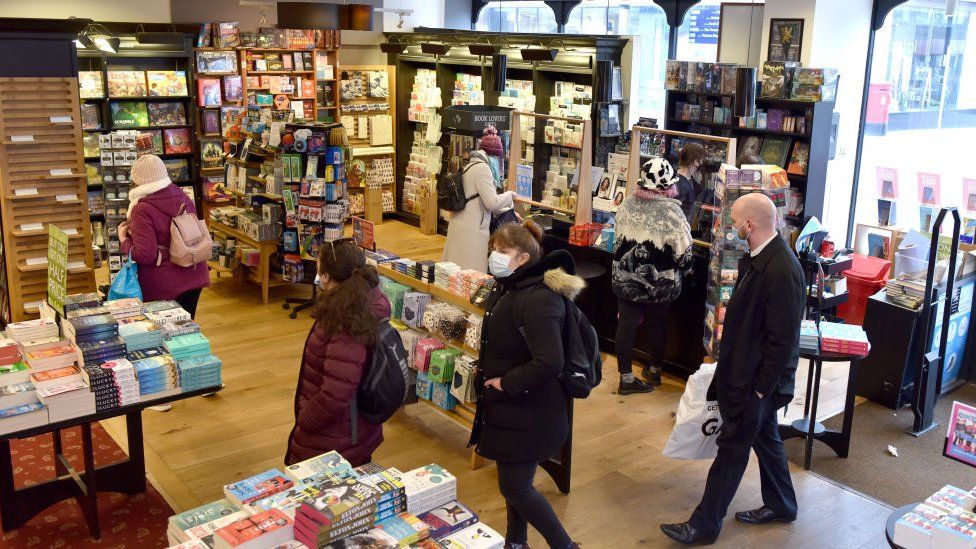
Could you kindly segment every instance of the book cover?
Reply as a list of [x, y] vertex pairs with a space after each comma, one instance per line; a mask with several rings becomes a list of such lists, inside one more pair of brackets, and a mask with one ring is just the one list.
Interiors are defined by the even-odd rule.
[[204, 23], [200, 25], [200, 29], [197, 35], [196, 42], [196, 47], [200, 48], [211, 47], [213, 43], [212, 38], [212, 31], [213, 33], [212, 23]]
[[188, 96], [186, 73], [185, 71], [147, 71], [146, 75], [148, 86], [148, 92], [149, 96]]
[[770, 136], [763, 140], [760, 156], [764, 163], [777, 166], [782, 167], [786, 164], [788, 154], [790, 149], [791, 142], [790, 138]]
[[301, 509], [310, 516], [316, 517], [317, 521], [323, 524], [334, 524], [340, 522], [364, 507], [371, 508], [378, 498], [378, 492], [373, 488], [354, 479], [345, 479], [337, 482], [325, 483], [321, 485], [322, 493], [309, 502], [303, 502]]
[[782, 62], [764, 62], [762, 69], [762, 74], [761, 97], [776, 98], [781, 98], [785, 97], [786, 89], [786, 65]]
[[185, 108], [182, 102], [154, 102], [148, 104], [148, 109], [150, 125], [155, 126], [178, 126], [186, 124], [186, 117]]
[[938, 206], [941, 202], [941, 176], [938, 174], [922, 172], [917, 172], [918, 196], [918, 201], [922, 204], [933, 206]]
[[166, 166], [168, 175], [172, 181], [186, 181], [190, 179], [188, 160], [180, 158], [182, 159], [164, 159], [163, 161]]
[[419, 518], [430, 527], [430, 536], [439, 539], [478, 522], [478, 516], [471, 509], [456, 501], [452, 501], [419, 516]]
[[189, 128], [178, 128], [174, 129], [167, 129], [163, 131], [165, 147], [165, 154], [186, 154], [192, 152], [192, 145], [190, 132]]
[[674, 60], [666, 60], [666, 74], [665, 89], [677, 91], [681, 89], [680, 83], [682, 61]]
[[384, 531], [397, 540], [400, 545], [408, 545], [417, 542], [430, 536], [430, 530], [428, 525], [418, 518], [408, 513], [402, 513], [398, 515], [382, 521], [376, 524], [374, 528]]
[[246, 504], [292, 487], [294, 483], [285, 477], [283, 473], [277, 469], [269, 470], [232, 484], [226, 485], [224, 489], [225, 494], [229, 500]]
[[78, 71], [79, 90], [80, 98], [85, 99], [95, 99], [104, 98], [105, 94], [103, 79], [101, 71]]
[[240, 46], [240, 35], [239, 22], [235, 21], [218, 23], [216, 29], [216, 35], [219, 47], [226, 48], [232, 48]]
[[8, 418], [42, 410], [46, 407], [38, 401], [35, 401], [29, 404], [4, 409], [0, 409], [0, 419]]
[[272, 509], [234, 522], [217, 530], [215, 538], [221, 538], [217, 541], [219, 546], [236, 547], [259, 541], [262, 547], [268, 547], [275, 543], [285, 542], [292, 538], [293, 526], [293, 520], [277, 509]]
[[195, 51], [196, 61], [196, 72], [202, 74], [237, 73], [237, 53], [233, 51]]
[[217, 78], [200, 78], [196, 79], [198, 95], [197, 93], [198, 105], [202, 107], [218, 107], [222, 105], [221, 86], [221, 81]]
[[807, 175], [809, 160], [809, 143], [802, 141], [797, 141], [794, 145], [787, 171], [789, 174], [800, 175]]
[[248, 515], [243, 511], [237, 511], [230, 514], [224, 515], [205, 523], [194, 526], [186, 530], [185, 534], [191, 538], [199, 539], [210, 547], [214, 547], [214, 535], [220, 529], [239, 520], [246, 518]]
[[482, 523], [477, 523], [455, 533], [440, 540], [441, 544], [447, 549], [502, 549], [505, 542], [504, 537], [497, 532]]
[[243, 97], [242, 77], [239, 75], [229, 75], [223, 77], [223, 92], [224, 100], [230, 102], [240, 101]]
[[64, 367], [46, 371], [36, 372], [31, 374], [31, 379], [35, 386], [39, 383], [60, 382], [75, 375], [79, 375], [79, 369], [75, 366]]
[[201, 110], [201, 116], [203, 131], [204, 135], [217, 136], [221, 135], [220, 116], [219, 111], [212, 109]]
[[329, 474], [334, 475], [339, 478], [354, 478], [358, 476], [353, 469], [350, 463], [346, 460], [337, 452], [331, 451], [287, 467], [285, 473], [297, 482], [301, 483], [310, 478], [323, 474]]
[[109, 97], [143, 97], [147, 95], [146, 84], [146, 76], [144, 71], [108, 71], [107, 76]]
[[146, 102], [132, 101], [111, 101], [110, 106], [113, 128], [145, 127], [150, 125]]
[[223, 165], [223, 141], [218, 139], [202, 139], [200, 142], [201, 168], [205, 169], [218, 168]]
[[100, 111], [98, 105], [85, 103], [81, 105], [80, 108], [82, 123], [82, 128], [87, 130], [96, 129], [101, 129], [101, 122]]

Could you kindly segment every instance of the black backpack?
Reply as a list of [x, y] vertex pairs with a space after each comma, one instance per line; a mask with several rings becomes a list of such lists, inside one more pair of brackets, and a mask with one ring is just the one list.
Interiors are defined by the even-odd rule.
[[[404, 403], [407, 395], [408, 377], [407, 355], [399, 332], [391, 326], [387, 319], [381, 323], [377, 336], [377, 342], [372, 352], [371, 362], [363, 374], [353, 406], [361, 412], [370, 423], [381, 424], [391, 417]], [[355, 412], [352, 417], [355, 424]]]
[[462, 211], [471, 200], [477, 198], [477, 194], [470, 197], [465, 196], [463, 184], [463, 174], [476, 162], [470, 162], [464, 169], [457, 172], [444, 174], [439, 176], [437, 188], [439, 209], [454, 212]]
[[562, 373], [559, 377], [565, 392], [571, 397], [582, 399], [588, 397], [592, 389], [599, 385], [602, 380], [602, 358], [600, 353], [597, 332], [583, 313], [570, 299], [563, 297], [566, 307], [563, 341], [565, 359]]

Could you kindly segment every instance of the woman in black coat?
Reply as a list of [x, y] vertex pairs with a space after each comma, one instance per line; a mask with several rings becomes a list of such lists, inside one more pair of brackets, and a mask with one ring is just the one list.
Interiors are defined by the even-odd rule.
[[558, 378], [563, 368], [563, 328], [566, 311], [565, 295], [571, 299], [583, 288], [584, 282], [576, 275], [572, 257], [562, 250], [541, 258], [541, 229], [532, 222], [523, 225], [507, 224], [491, 235], [489, 269], [498, 280], [485, 304], [487, 309], [483, 323], [478, 379], [480, 388], [475, 423], [471, 439], [480, 455], [497, 461], [500, 491], [506, 500], [508, 519], [506, 549], [526, 548], [528, 523], [533, 525], [554, 549], [577, 548], [559, 521], [548, 502], [532, 485], [538, 463], [556, 454], [566, 441], [569, 431], [566, 397]]

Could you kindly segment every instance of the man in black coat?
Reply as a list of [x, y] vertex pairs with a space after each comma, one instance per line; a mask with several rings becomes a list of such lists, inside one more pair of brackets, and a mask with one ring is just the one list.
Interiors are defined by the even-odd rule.
[[748, 524], [763, 524], [775, 521], [790, 522], [796, 519], [797, 505], [775, 412], [792, 400], [799, 352], [799, 332], [805, 297], [804, 274], [796, 256], [776, 231], [776, 208], [767, 196], [755, 192], [740, 198], [733, 204], [732, 219], [739, 237], [748, 241], [750, 252], [740, 260], [737, 282], [726, 311], [718, 365], [708, 393], [709, 400], [717, 400], [723, 423], [718, 440], [718, 454], [711, 467], [702, 499], [688, 523], [661, 524], [662, 531], [673, 540], [688, 544], [708, 544], [714, 542], [721, 530], [722, 522], [748, 464], [750, 449], [754, 449], [759, 461], [763, 507], [735, 514], [737, 521]]

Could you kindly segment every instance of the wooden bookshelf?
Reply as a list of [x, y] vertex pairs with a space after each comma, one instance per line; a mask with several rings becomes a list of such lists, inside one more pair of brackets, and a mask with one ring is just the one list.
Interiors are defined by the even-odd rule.
[[0, 81], [0, 135], [5, 137], [0, 143], [0, 206], [3, 223], [3, 281], [4, 304], [2, 316], [5, 323], [21, 321], [38, 316], [39, 305], [47, 298], [47, 273], [48, 225], [55, 225], [69, 234], [69, 266], [67, 288], [68, 294], [95, 291], [91, 246], [92, 236], [88, 215], [87, 187], [81, 137], [80, 103], [77, 77], [2, 77]]

